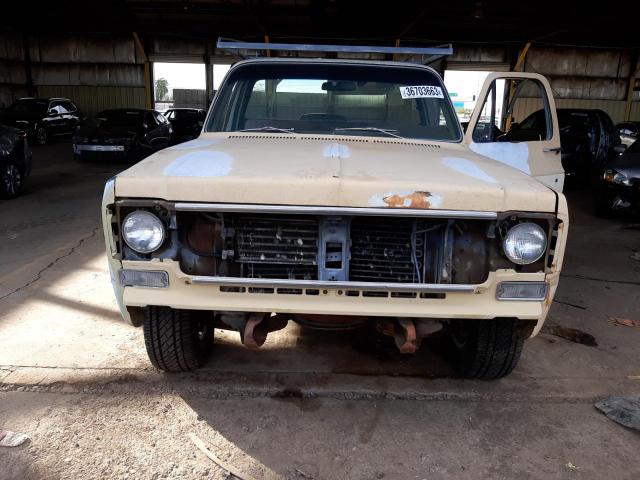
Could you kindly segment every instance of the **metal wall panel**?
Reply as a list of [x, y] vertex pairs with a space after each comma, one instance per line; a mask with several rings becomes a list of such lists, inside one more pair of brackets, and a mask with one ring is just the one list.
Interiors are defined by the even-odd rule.
[[145, 104], [145, 91], [143, 87], [117, 87], [83, 86], [45, 85], [37, 86], [37, 92], [38, 96], [47, 97], [60, 97], [69, 98], [73, 100], [84, 114], [91, 116], [107, 108], [129, 107], [144, 108]]
[[152, 41], [152, 47], [149, 55], [152, 61], [171, 62], [202, 62], [206, 51], [205, 42], [173, 37], [155, 37]]
[[494, 47], [480, 46], [476, 47], [472, 46], [459, 46], [455, 45], [453, 56], [448, 57], [448, 61], [454, 62], [477, 63], [507, 63], [507, 49], [502, 47]]
[[614, 78], [628, 78], [631, 68], [631, 53], [611, 50], [564, 48], [548, 48], [532, 47], [527, 54], [526, 61], [526, 70], [552, 76], [587, 77]]
[[7, 32], [8, 33], [0, 33], [0, 57], [1, 59], [22, 61], [24, 57], [23, 48], [23, 39], [21, 35]]
[[7, 84], [26, 84], [26, 75], [23, 63], [14, 61], [7, 61], [0, 59], [0, 83]]
[[32, 36], [30, 40], [30, 54], [33, 62], [57, 63], [121, 63], [125, 64], [142, 63], [138, 56], [133, 38], [127, 37], [93, 36], [86, 37], [70, 36]]
[[144, 74], [143, 67], [139, 65], [101, 64], [87, 64], [39, 63], [32, 66], [33, 81], [35, 85], [82, 85], [105, 86], [120, 86], [127, 87], [144, 85]]
[[556, 97], [561, 98], [587, 99], [596, 100], [624, 100], [627, 94], [628, 80], [624, 79], [602, 78], [578, 77], [552, 77], [548, 77]]
[[26, 96], [27, 92], [26, 88], [13, 85], [12, 86], [0, 84], [0, 107], [6, 107], [10, 105], [15, 99]]

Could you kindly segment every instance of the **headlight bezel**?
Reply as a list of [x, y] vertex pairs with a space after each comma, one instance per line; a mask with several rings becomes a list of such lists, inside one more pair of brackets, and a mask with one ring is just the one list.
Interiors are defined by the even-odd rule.
[[[166, 226], [160, 217], [150, 211], [142, 209], [137, 209], [128, 213], [124, 218], [121, 225], [121, 232], [124, 243], [135, 252], [146, 255], [154, 252], [161, 248], [167, 237]], [[127, 231], [127, 221], [131, 219], [136, 215], [146, 217], [153, 222], [160, 230], [160, 240], [153, 244], [153, 248], [141, 248], [139, 244], [135, 244], [131, 238], [128, 238]]]
[[[509, 227], [503, 237], [501, 244], [503, 252], [507, 259], [518, 266], [524, 266], [536, 263], [546, 255], [548, 249], [549, 239], [547, 233], [544, 228], [537, 223], [525, 220], [517, 223]], [[522, 254], [516, 256], [513, 252], [511, 246], [508, 242], [519, 232], [522, 236], [521, 230], [528, 229], [538, 237], [539, 241], [537, 246], [539, 251], [535, 255], [525, 259]]]

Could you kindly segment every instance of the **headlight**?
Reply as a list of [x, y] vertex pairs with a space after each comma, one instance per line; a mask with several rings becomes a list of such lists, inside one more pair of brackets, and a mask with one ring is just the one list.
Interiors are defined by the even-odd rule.
[[612, 183], [622, 184], [627, 186], [631, 186], [631, 182], [629, 178], [623, 174], [611, 169], [607, 169], [604, 173], [603, 177], [605, 182]]
[[158, 249], [164, 241], [165, 233], [164, 225], [158, 217], [151, 213], [143, 210], [139, 210], [133, 212], [126, 216], [123, 224], [122, 231], [124, 240], [129, 247], [140, 253], [150, 253]]
[[520, 223], [511, 228], [507, 233], [504, 239], [503, 244], [504, 251], [507, 257], [513, 262], [520, 265], [529, 264], [534, 262], [541, 258], [545, 251], [547, 244], [547, 240], [545, 232], [539, 225], [532, 223]]

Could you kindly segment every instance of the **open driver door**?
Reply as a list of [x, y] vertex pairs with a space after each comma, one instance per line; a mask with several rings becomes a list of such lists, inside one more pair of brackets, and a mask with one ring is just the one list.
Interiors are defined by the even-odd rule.
[[464, 141], [472, 151], [518, 169], [538, 180], [556, 191], [562, 192], [564, 181], [564, 171], [561, 161], [561, 151], [560, 134], [556, 110], [551, 88], [546, 78], [539, 74], [518, 72], [500, 72], [490, 74], [485, 80], [467, 128]]

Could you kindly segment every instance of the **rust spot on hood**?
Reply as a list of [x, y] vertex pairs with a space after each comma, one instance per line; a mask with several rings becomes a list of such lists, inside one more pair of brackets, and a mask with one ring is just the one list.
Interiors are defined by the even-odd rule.
[[391, 208], [405, 208], [428, 209], [432, 206], [428, 198], [432, 196], [430, 192], [422, 191], [417, 191], [406, 195], [391, 195], [383, 197], [383, 201]]

